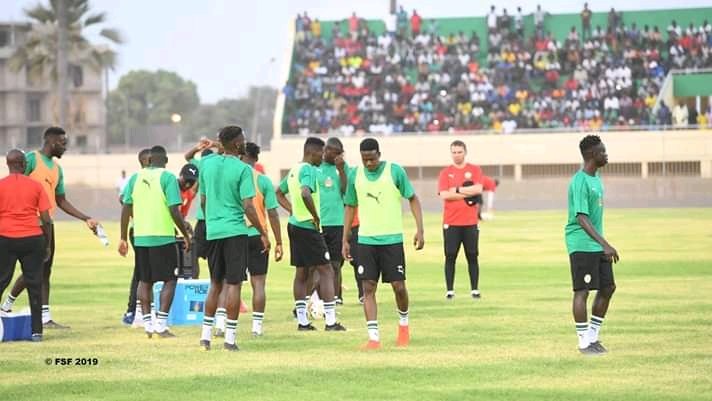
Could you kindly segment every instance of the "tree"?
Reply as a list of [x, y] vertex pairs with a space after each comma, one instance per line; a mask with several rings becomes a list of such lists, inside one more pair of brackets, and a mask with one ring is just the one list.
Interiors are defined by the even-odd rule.
[[186, 80], [174, 72], [162, 70], [155, 71], [135, 70], [128, 73], [120, 78], [117, 88], [110, 92], [108, 100], [108, 130], [111, 144], [126, 143], [131, 133], [143, 132], [150, 126], [171, 124], [171, 115], [178, 114], [182, 116], [181, 126], [186, 126], [188, 116], [192, 115], [200, 103], [196, 85], [192, 81]]
[[198, 107], [193, 114], [189, 116], [186, 125], [186, 140], [196, 140], [202, 136], [207, 136], [213, 138], [220, 128], [229, 124], [237, 124], [244, 128], [249, 141], [254, 141], [266, 145], [268, 144], [273, 132], [272, 126], [277, 90], [267, 86], [254, 87], [249, 88], [247, 96], [236, 99], [223, 99], [214, 104], [203, 104]]
[[[86, 67], [98, 72], [116, 67], [117, 53], [107, 45], [92, 44], [84, 35], [88, 29], [98, 26], [106, 21], [106, 14], [102, 12], [90, 14], [89, 0], [49, 0], [49, 8], [42, 3], [25, 10], [25, 14], [33, 23], [25, 43], [14, 51], [8, 62], [9, 67], [16, 71], [26, 68], [30, 80], [41, 80], [48, 74], [53, 85], [56, 98], [59, 102], [58, 112], [54, 119], [57, 124], [72, 120], [67, 118], [67, 83], [72, 65]], [[99, 31], [99, 35], [114, 44], [124, 43], [120, 34], [116, 29], [103, 28]]]

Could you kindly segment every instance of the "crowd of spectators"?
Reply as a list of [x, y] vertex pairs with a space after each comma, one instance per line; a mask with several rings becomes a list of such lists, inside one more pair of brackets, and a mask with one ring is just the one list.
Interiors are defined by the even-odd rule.
[[[284, 129], [285, 133], [341, 133], [347, 136], [356, 132], [385, 133], [428, 131], [490, 130], [506, 133], [519, 129], [552, 128], [600, 129], [633, 125], [678, 124], [684, 119], [691, 123], [690, 113], [679, 104], [672, 110], [664, 103], [655, 114], [652, 110], [668, 70], [712, 67], [712, 25], [705, 19], [700, 26], [691, 23], [684, 29], [673, 20], [664, 32], [657, 26], [624, 25], [622, 14], [611, 8], [605, 28], [591, 23], [592, 14], [586, 3], [581, 14], [581, 33], [573, 26], [565, 38], [556, 38], [544, 28], [549, 15], [538, 6], [533, 15], [534, 33], [525, 36], [523, 11], [519, 6], [513, 14], [492, 7], [486, 18], [486, 35], [480, 37], [476, 30], [440, 36], [436, 20], [425, 20], [414, 10], [409, 14], [401, 7], [384, 33], [377, 35], [355, 13], [344, 21], [334, 23], [327, 41], [318, 18], [313, 20], [305, 13], [297, 17], [295, 47], [290, 81], [285, 87], [286, 102]], [[694, 112], [696, 122], [710, 122], [712, 111]]]

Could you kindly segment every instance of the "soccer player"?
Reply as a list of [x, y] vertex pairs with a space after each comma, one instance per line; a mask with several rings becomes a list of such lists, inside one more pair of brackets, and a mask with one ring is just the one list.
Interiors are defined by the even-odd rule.
[[[129, 294], [129, 299], [127, 305], [127, 309], [121, 321], [126, 325], [130, 325], [134, 322], [136, 317], [135, 312], [137, 308], [138, 298], [137, 294], [139, 282], [138, 265], [136, 258], [134, 258], [134, 268], [130, 285]], [[143, 149], [138, 153], [138, 158], [141, 169], [147, 168], [150, 163], [150, 159], [151, 149]], [[132, 249], [134, 246], [134, 238], [133, 225], [131, 224], [129, 231], [129, 239]], [[126, 184], [119, 196], [120, 198], [119, 202], [123, 205], [123, 198], [125, 191]], [[126, 183], [128, 185], [128, 179]]]
[[182, 203], [179, 208], [181, 215], [186, 218], [190, 210], [193, 201], [197, 192], [197, 183], [199, 172], [197, 166], [191, 163], [188, 163], [182, 167], [178, 177], [178, 181]]
[[345, 327], [336, 321], [334, 290], [334, 272], [330, 262], [330, 255], [326, 244], [320, 232], [321, 225], [320, 210], [320, 195], [316, 167], [322, 163], [325, 142], [315, 137], [310, 137], [305, 141], [302, 162], [292, 168], [280, 184], [276, 192], [278, 201], [282, 207], [290, 213], [288, 225], [288, 234], [290, 242], [291, 265], [295, 267], [295, 275], [293, 288], [299, 331], [311, 331], [316, 329], [308, 319], [305, 298], [307, 290], [308, 269], [313, 268], [318, 270], [320, 295], [324, 299], [325, 331], [345, 331]]
[[453, 164], [441, 170], [438, 182], [438, 193], [443, 202], [443, 230], [445, 262], [446, 299], [451, 300], [455, 297], [454, 287], [455, 269], [457, 257], [462, 243], [467, 261], [470, 280], [471, 297], [478, 300], [481, 296], [479, 289], [479, 264], [478, 259], [479, 227], [479, 209], [482, 203], [481, 198], [483, 190], [494, 191], [496, 187], [496, 181], [484, 175], [480, 167], [466, 162], [467, 149], [465, 143], [459, 140], [455, 140], [449, 145]]
[[[207, 259], [207, 245], [205, 219], [203, 208], [198, 206], [196, 213], [196, 222], [194, 227], [193, 240], [194, 240], [195, 252], [198, 258]], [[185, 154], [185, 158], [188, 163], [195, 165], [200, 172], [202, 162], [215, 154], [211, 149], [218, 145], [208, 138], [202, 138], [198, 143]], [[199, 194], [199, 181], [196, 190]], [[200, 270], [198, 263], [196, 263], [196, 269]], [[195, 157], [200, 151], [200, 158]]]
[[[154, 332], [163, 338], [176, 337], [167, 326], [168, 314], [172, 303], [176, 285], [176, 277], [174, 271], [178, 263], [174, 225], [183, 236], [186, 251], [190, 249], [190, 235], [187, 225], [180, 214], [178, 207], [181, 203], [177, 179], [174, 175], [165, 169], [168, 160], [165, 149], [161, 146], [151, 147], [150, 166], [134, 174], [127, 185], [125, 192], [121, 218], [121, 238], [118, 250], [121, 256], [125, 257], [128, 252], [127, 238], [129, 219], [133, 216], [134, 230], [134, 249], [139, 272], [139, 283], [138, 294], [141, 301], [145, 333], [150, 339]], [[153, 284], [158, 281], [164, 281], [160, 296], [160, 309], [156, 313], [156, 327], [154, 328], [151, 319], [150, 307]]]
[[[41, 341], [43, 331], [42, 322], [41, 295], [43, 262], [49, 258], [51, 253], [51, 219], [49, 214], [50, 204], [49, 198], [41, 184], [23, 175], [26, 167], [25, 155], [21, 150], [14, 149], [8, 152], [6, 159], [10, 175], [0, 181], [0, 297], [9, 284], [15, 270], [16, 261], [20, 261], [22, 271], [28, 291], [32, 326], [32, 341]], [[39, 214], [42, 227], [37, 223]]]
[[[401, 197], [408, 199], [411, 211], [415, 220], [417, 230], [413, 240], [416, 250], [422, 249], [424, 245], [423, 222], [421, 204], [403, 168], [396, 164], [380, 160], [379, 144], [374, 138], [366, 138], [360, 144], [360, 150], [363, 167], [358, 167], [349, 177], [345, 200], [345, 226], [351, 227], [357, 206], [360, 222], [358, 237], [358, 272], [362, 282], [364, 293], [364, 310], [367, 323], [369, 341], [364, 345], [364, 349], [376, 349], [381, 347], [377, 318], [377, 305], [375, 295], [379, 277], [386, 283], [390, 283], [394, 292], [399, 316], [399, 328], [396, 346], [406, 347], [409, 343], [409, 300], [406, 285], [406, 267], [403, 243]], [[346, 230], [344, 234], [342, 252], [345, 259], [352, 259], [349, 241], [350, 231]]]
[[319, 187], [320, 201], [320, 216], [323, 235], [330, 257], [330, 263], [334, 272], [334, 285], [336, 302], [340, 304], [343, 300], [342, 295], [342, 274], [343, 258], [341, 254], [343, 231], [344, 207], [343, 196], [346, 189], [348, 168], [343, 157], [343, 144], [338, 138], [332, 137], [327, 140], [324, 153], [324, 160], [317, 170], [317, 179]]
[[[609, 162], [605, 146], [597, 135], [588, 135], [581, 140], [579, 147], [584, 160], [583, 168], [574, 175], [568, 188], [568, 218], [565, 230], [565, 237], [570, 263], [574, 295], [573, 300], [573, 312], [578, 340], [578, 350], [585, 355], [593, 355], [608, 352], [599, 340], [599, 332], [609, 306], [610, 300], [616, 288], [613, 274], [612, 263], [618, 262], [619, 258], [618, 252], [603, 238], [603, 200], [604, 190], [598, 170]], [[587, 322], [587, 298], [590, 290], [598, 290], [593, 302], [590, 326]]]
[[266, 230], [261, 223], [253, 203], [255, 195], [254, 181], [251, 168], [239, 159], [245, 145], [243, 130], [237, 126], [225, 126], [218, 134], [225, 154], [211, 157], [201, 162], [200, 183], [201, 206], [204, 210], [206, 220], [207, 238], [209, 242], [208, 261], [211, 278], [211, 286], [207, 297], [200, 344], [206, 350], [210, 350], [212, 333], [219, 296], [225, 282], [226, 290], [226, 305], [227, 313], [224, 348], [230, 351], [237, 351], [236, 336], [242, 282], [246, 280], [248, 260], [248, 228], [245, 222], [245, 216], [259, 232], [262, 252], [269, 254], [270, 244]]
[[[66, 196], [62, 169], [54, 158], [60, 159], [67, 149], [67, 136], [65, 130], [59, 127], [48, 127], [44, 133], [44, 143], [42, 149], [26, 154], [26, 165], [24, 173], [40, 183], [46, 191], [50, 201], [50, 216], [54, 216], [54, 212], [57, 206], [68, 214], [85, 222], [88, 228], [95, 233], [99, 222], [86, 215], [73, 206]], [[49, 259], [45, 262], [43, 270], [42, 293], [42, 321], [45, 328], [69, 329], [69, 327], [55, 322], [52, 318], [49, 305], [50, 279], [53, 264], [55, 244], [54, 228], [52, 224], [50, 228], [52, 232], [50, 246], [52, 251]], [[16, 298], [26, 286], [24, 280], [24, 276], [20, 275], [16, 281], [8, 297], [0, 309], [6, 311], [10, 311]]]
[[[245, 152], [241, 159], [253, 168], [252, 172], [256, 195], [253, 202], [261, 225], [266, 228], [268, 218], [275, 240], [275, 261], [280, 262], [283, 256], [281, 229], [278, 211], [279, 205], [276, 198], [274, 186], [269, 178], [255, 169], [255, 165], [259, 159], [260, 147], [254, 143], [248, 142], [245, 147]], [[263, 336], [263, 324], [266, 300], [265, 289], [269, 260], [269, 253], [265, 252], [258, 229], [249, 224], [248, 231], [248, 245], [249, 253], [247, 266], [250, 274], [250, 282], [253, 290], [252, 301], [252, 336]]]

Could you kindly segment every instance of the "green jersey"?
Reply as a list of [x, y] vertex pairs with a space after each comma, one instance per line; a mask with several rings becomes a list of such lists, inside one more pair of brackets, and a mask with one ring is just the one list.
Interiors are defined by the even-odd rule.
[[[344, 222], [344, 208], [343, 195], [341, 191], [341, 179], [337, 167], [333, 164], [324, 161], [317, 170], [318, 174], [317, 179], [319, 185], [320, 195], [320, 218], [322, 226], [343, 226]], [[344, 165], [344, 171], [349, 171], [348, 165]]]
[[[133, 205], [134, 211], [134, 245], [140, 247], [153, 247], [165, 245], [175, 242], [175, 234], [168, 232], [173, 230], [173, 224], [171, 219], [169, 231], [166, 215], [170, 207], [181, 205], [180, 191], [176, 177], [171, 173], [163, 169], [148, 167], [132, 175], [124, 191], [123, 204]], [[157, 175], [159, 188], [155, 188], [155, 182], [151, 179]], [[134, 197], [140, 194], [139, 199]], [[142, 232], [148, 233], [144, 236]], [[156, 210], [161, 207], [160, 211]]]
[[[291, 170], [289, 174], [280, 182], [279, 188], [283, 194], [290, 196], [292, 207], [292, 214], [289, 218], [288, 222], [292, 225], [311, 230], [317, 230], [310, 218], [306, 219], [298, 218], [296, 212], [298, 208], [305, 208], [303, 201], [301, 198], [301, 193], [290, 193], [289, 185]], [[313, 198], [317, 207], [317, 212], [320, 212], [315, 194], [318, 194], [317, 172], [315, 167], [304, 162], [299, 169], [297, 177], [291, 178], [299, 183], [300, 188], [306, 186], [312, 193]]]
[[587, 215], [596, 232], [603, 236], [603, 201], [604, 189], [599, 175], [591, 176], [580, 169], [573, 177], [569, 186], [568, 193], [568, 220], [565, 229], [565, 239], [568, 252], [570, 254], [574, 252], [599, 252], [603, 250], [602, 246], [587, 234], [577, 221], [577, 214], [583, 214]]
[[[373, 182], [378, 182], [384, 172], [387, 162], [381, 161], [378, 167], [375, 171], [370, 171], [362, 167], [350, 170], [344, 204], [355, 207], [359, 206], [359, 189], [356, 184], [358, 174], [363, 174], [368, 181]], [[404, 169], [399, 165], [392, 163], [387, 164], [391, 166], [390, 171], [390, 177], [393, 184], [403, 198], [409, 199], [415, 195], [411, 182], [410, 182]], [[381, 235], [363, 235], [359, 234], [358, 241], [359, 244], [373, 245], [389, 245], [402, 243], [403, 239], [402, 228], [400, 233], [396, 233]], [[359, 207], [359, 220], [363, 227], [365, 220], [374, 219], [374, 216], [369, 216], [368, 211]], [[361, 194], [368, 196], [368, 200], [378, 198], [380, 202], [380, 195], [370, 196], [367, 194]]]
[[243, 200], [255, 197], [255, 189], [252, 176], [251, 167], [234, 156], [228, 155], [216, 155], [205, 159], [199, 168], [199, 192], [206, 197], [206, 208], [205, 212], [207, 232], [207, 240], [214, 240], [249, 234], [245, 221]]

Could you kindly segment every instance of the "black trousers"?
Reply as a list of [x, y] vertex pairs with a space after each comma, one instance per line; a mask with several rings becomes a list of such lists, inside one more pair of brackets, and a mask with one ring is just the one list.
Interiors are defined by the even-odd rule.
[[[138, 264], [136, 260], [136, 254], [134, 250], [134, 267], [131, 281], [129, 291], [129, 297], [127, 307], [127, 312], [135, 312], [136, 308], [137, 300], [137, 290], [139, 281], [138, 278]], [[129, 231], [129, 239], [132, 249], [134, 246], [134, 236], [133, 227]]]
[[29, 297], [31, 313], [32, 329], [32, 334], [42, 334], [42, 307], [41, 294], [44, 266], [44, 261], [46, 254], [46, 241], [43, 235], [21, 238], [9, 238], [0, 236], [0, 296], [8, 286], [14, 273], [17, 261], [19, 261]]
[[463, 245], [468, 265], [468, 271], [470, 278], [470, 286], [472, 291], [478, 289], [479, 277], [478, 249], [479, 235], [479, 230], [477, 225], [469, 226], [449, 226], [443, 230], [445, 261], [445, 269], [446, 287], [448, 291], [452, 291], [454, 286], [455, 268], [457, 258], [461, 244]]

